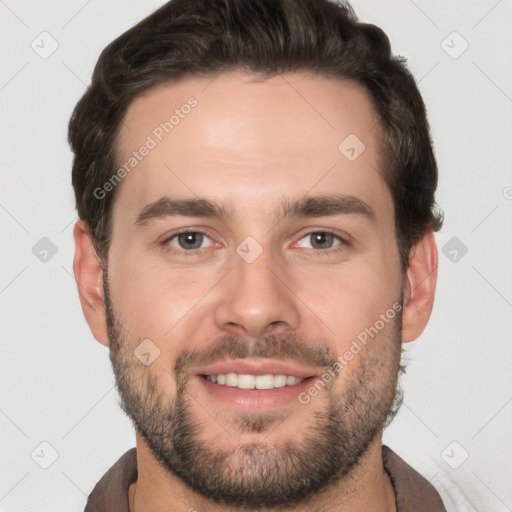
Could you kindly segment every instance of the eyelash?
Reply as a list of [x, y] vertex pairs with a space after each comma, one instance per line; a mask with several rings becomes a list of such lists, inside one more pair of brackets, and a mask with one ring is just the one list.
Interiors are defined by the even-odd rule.
[[[193, 230], [184, 230], [173, 234], [162, 241], [161, 244], [166, 251], [174, 253], [178, 253], [187, 257], [197, 255], [202, 249], [196, 249], [188, 251], [183, 249], [178, 251], [174, 248], [170, 249], [169, 242], [180, 235], [187, 234], [201, 234], [211, 239], [207, 234], [201, 231]], [[306, 237], [314, 234], [323, 233], [331, 234], [340, 241], [340, 244], [330, 249], [309, 249], [323, 255], [329, 255], [335, 252], [337, 252], [350, 245], [350, 243], [339, 235], [327, 229], [307, 232], [298, 240], [301, 240]]]

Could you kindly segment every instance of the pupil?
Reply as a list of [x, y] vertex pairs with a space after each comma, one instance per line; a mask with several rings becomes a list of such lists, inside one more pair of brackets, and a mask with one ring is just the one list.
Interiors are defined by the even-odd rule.
[[320, 244], [320, 248], [331, 245], [328, 242], [332, 241], [332, 236], [334, 236], [330, 233], [318, 233], [314, 235], [313, 240], [313, 246]]
[[[201, 237], [202, 235], [198, 233], [188, 233], [180, 235], [180, 241], [181, 245], [185, 248], [190, 248], [195, 249], [200, 247], [202, 242]], [[192, 247], [189, 246], [192, 245]]]

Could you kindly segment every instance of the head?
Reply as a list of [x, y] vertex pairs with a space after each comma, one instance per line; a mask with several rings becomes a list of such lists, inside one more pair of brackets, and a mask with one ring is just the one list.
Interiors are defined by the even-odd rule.
[[[76, 253], [74, 267], [85, 316], [95, 337], [109, 348], [123, 407], [157, 460], [192, 489], [214, 501], [244, 506], [266, 506], [303, 501], [349, 475], [382, 432], [383, 426], [396, 410], [401, 343], [416, 339], [426, 326], [432, 307], [436, 281], [437, 255], [433, 234], [443, 223], [434, 206], [437, 172], [423, 100], [402, 58], [392, 56], [387, 36], [377, 27], [359, 22], [349, 6], [322, 0], [173, 0], [115, 40], [101, 54], [89, 88], [77, 105], [70, 122], [69, 137], [74, 154], [73, 181], [80, 220], [75, 227]], [[283, 388], [282, 376], [291, 377]], [[239, 389], [254, 386], [273, 389]]]

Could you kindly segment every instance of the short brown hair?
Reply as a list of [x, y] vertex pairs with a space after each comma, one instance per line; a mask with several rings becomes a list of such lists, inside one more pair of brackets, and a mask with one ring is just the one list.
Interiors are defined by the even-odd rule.
[[136, 97], [150, 88], [186, 77], [206, 77], [233, 70], [241, 70], [267, 77], [286, 72], [310, 72], [328, 77], [355, 81], [367, 90], [380, 123], [384, 163], [382, 173], [394, 200], [396, 235], [403, 270], [407, 269], [409, 250], [427, 232], [440, 230], [443, 221], [442, 212], [437, 210], [434, 196], [437, 185], [438, 173], [424, 104], [414, 79], [405, 65], [405, 59], [392, 55], [388, 36], [376, 26], [358, 21], [350, 5], [327, 0], [171, 0], [109, 44], [102, 52], [95, 67], [91, 84], [74, 109], [69, 125], [69, 141], [74, 154], [72, 177], [79, 217], [87, 223], [98, 255], [106, 261], [111, 235], [111, 216], [116, 188], [99, 200], [93, 193], [112, 177], [118, 166], [116, 159], [116, 136], [127, 109]]

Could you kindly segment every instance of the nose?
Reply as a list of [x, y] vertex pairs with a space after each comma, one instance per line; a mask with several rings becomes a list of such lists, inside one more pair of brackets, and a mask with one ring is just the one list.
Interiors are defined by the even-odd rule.
[[249, 336], [255, 338], [260, 337], [272, 331], [284, 331], [297, 329], [300, 321], [300, 312], [298, 306], [300, 301], [293, 291], [293, 285], [285, 269], [278, 265], [273, 260], [269, 251], [264, 251], [255, 261], [248, 263], [235, 254], [234, 259], [234, 268], [226, 277], [222, 284], [221, 298], [216, 308], [215, 315], [215, 321], [218, 328], [227, 331], [232, 334]]

